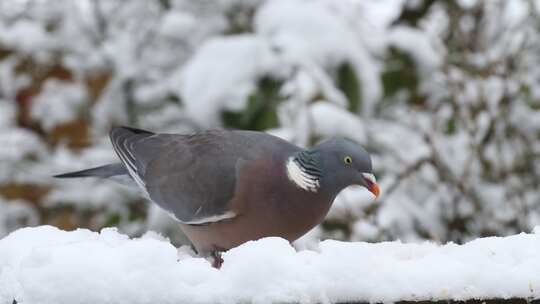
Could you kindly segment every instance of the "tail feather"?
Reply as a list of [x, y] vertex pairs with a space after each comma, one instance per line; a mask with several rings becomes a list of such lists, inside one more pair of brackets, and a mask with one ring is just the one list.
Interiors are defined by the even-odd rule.
[[79, 171], [65, 173], [63, 174], [55, 175], [52, 177], [59, 178], [66, 178], [89, 177], [94, 177], [107, 178], [112, 176], [128, 174], [126, 169], [123, 164], [119, 163], [113, 163], [115, 164], [110, 164], [93, 168], [83, 170]]

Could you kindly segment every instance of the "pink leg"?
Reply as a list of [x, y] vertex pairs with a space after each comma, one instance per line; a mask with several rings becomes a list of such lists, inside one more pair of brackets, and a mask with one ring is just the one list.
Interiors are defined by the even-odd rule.
[[213, 251], [210, 256], [211, 256], [212, 260], [212, 266], [217, 269], [220, 269], [223, 263], [223, 260], [221, 256], [221, 252], [216, 250], [217, 251]]

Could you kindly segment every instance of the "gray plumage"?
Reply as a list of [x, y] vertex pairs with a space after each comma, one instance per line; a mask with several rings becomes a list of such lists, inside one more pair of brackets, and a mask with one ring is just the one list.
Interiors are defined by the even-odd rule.
[[147, 131], [117, 126], [110, 133], [111, 142], [122, 163], [58, 175], [57, 177], [84, 177], [88, 176], [105, 177], [127, 174], [135, 181], [151, 201], [167, 211], [181, 223], [181, 227], [200, 254], [206, 255], [236, 246], [246, 241], [268, 236], [280, 236], [292, 241], [301, 236], [323, 220], [337, 194], [344, 188], [352, 184], [363, 185], [378, 196], [378, 189], [372, 177], [371, 159], [366, 151], [351, 141], [343, 139], [331, 139], [308, 150], [302, 149], [286, 141], [262, 132], [214, 130], [189, 135], [169, 134], [155, 134]]

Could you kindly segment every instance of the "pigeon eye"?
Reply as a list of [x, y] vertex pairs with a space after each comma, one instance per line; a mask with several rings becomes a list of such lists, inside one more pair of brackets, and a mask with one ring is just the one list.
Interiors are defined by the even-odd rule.
[[352, 158], [350, 156], [346, 156], [345, 158], [344, 156], [344, 162], [347, 164], [351, 164], [352, 162]]

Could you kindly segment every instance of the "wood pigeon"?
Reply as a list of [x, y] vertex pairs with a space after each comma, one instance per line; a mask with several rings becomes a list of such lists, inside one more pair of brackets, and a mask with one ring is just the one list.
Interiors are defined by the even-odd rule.
[[105, 178], [118, 175], [128, 175], [136, 182], [147, 198], [165, 210], [178, 221], [199, 255], [214, 257], [214, 266], [220, 267], [221, 260], [219, 253], [248, 241], [270, 236], [280, 236], [292, 242], [323, 221], [336, 195], [347, 186], [355, 184], [364, 186], [375, 195], [379, 196], [379, 188], [372, 173], [372, 164], [369, 154], [361, 147], [348, 139], [329, 139], [309, 149], [303, 149], [277, 137], [262, 132], [231, 130], [210, 130], [190, 135], [170, 134], [159, 134], [127, 127], [116, 127], [111, 130], [110, 137], [113, 147], [122, 162], [55, 176], [60, 178], [75, 177], [100, 177]]

